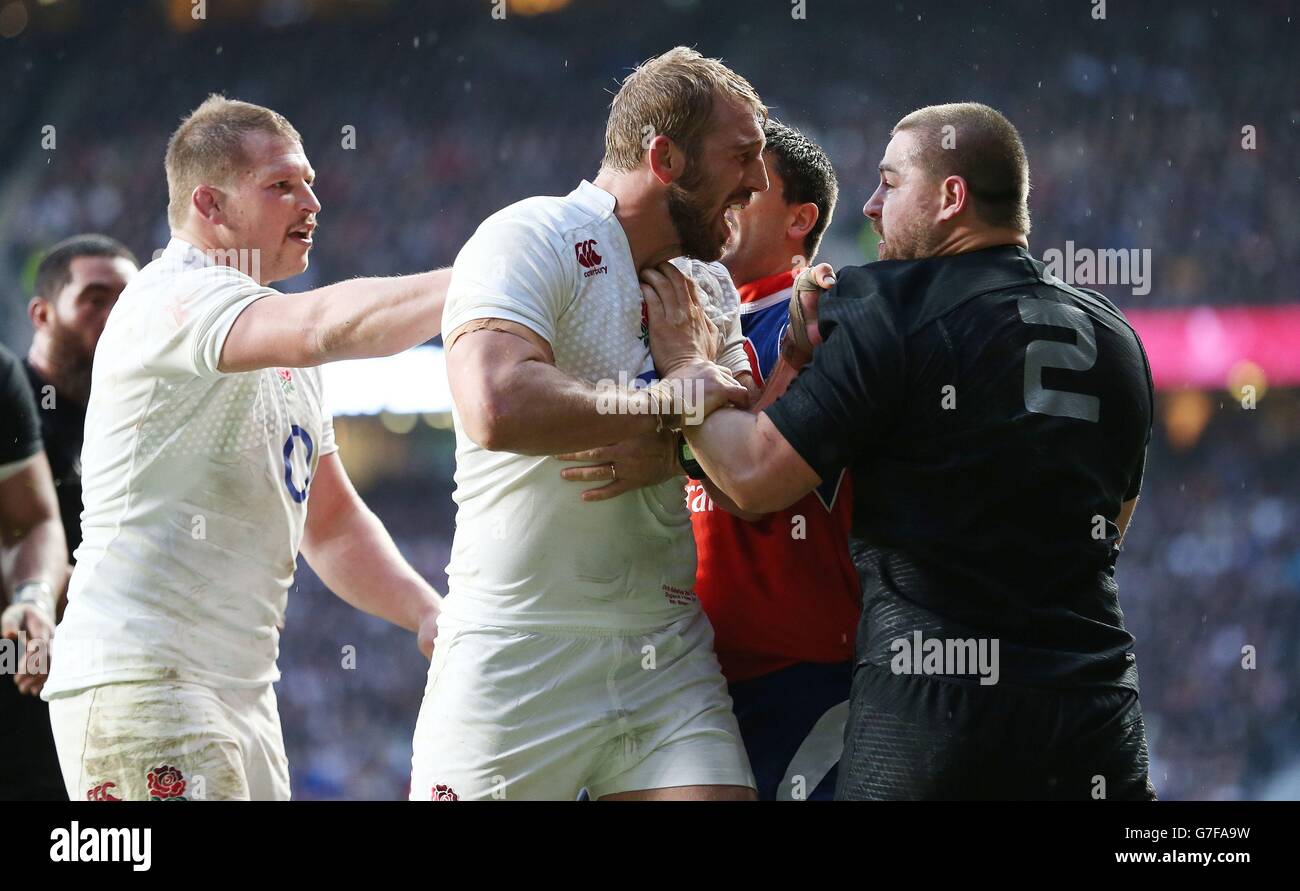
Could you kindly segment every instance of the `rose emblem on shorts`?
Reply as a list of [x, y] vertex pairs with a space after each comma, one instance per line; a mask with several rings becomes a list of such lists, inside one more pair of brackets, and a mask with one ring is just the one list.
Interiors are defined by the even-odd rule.
[[443, 784], [437, 784], [432, 787], [431, 796], [431, 801], [456, 801], [460, 798], [449, 785]]
[[293, 382], [293, 378], [292, 371], [287, 368], [277, 368], [276, 373], [280, 381], [281, 387], [285, 393], [293, 393], [295, 388]]
[[182, 773], [179, 769], [166, 765], [148, 771], [147, 781], [150, 800], [185, 800], [184, 793], [187, 785]]

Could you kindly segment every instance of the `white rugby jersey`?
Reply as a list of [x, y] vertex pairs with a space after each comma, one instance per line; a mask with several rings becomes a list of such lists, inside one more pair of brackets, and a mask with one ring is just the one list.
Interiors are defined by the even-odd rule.
[[173, 237], [165, 251], [132, 279], [113, 309], [96, 350], [83, 449], [83, 537], [70, 585], [67, 609], [55, 637], [45, 698], [109, 682], [158, 679], [188, 680], [217, 687], [252, 687], [276, 680], [279, 631], [304, 526], [310, 480], [322, 456], [336, 450], [331, 419], [324, 409], [320, 370], [274, 368], [226, 375], [216, 370], [225, 339], [240, 312], [257, 299], [278, 293], [233, 268], [213, 264], [198, 248]]
[[[528, 627], [588, 627], [632, 632], [661, 626], [699, 609], [693, 589], [697, 557], [680, 477], [600, 502], [584, 503], [579, 495], [593, 485], [562, 480], [559, 470], [571, 464], [550, 458], [484, 450], [466, 437], [460, 413], [453, 411], [457, 448], [456, 492], [457, 523], [448, 571], [448, 595], [443, 608], [451, 615], [482, 624]], [[591, 382], [647, 379], [654, 374], [637, 271], [611, 195], [586, 181], [566, 197], [535, 197], [510, 206], [486, 219], [456, 258], [441, 329], [448, 333], [476, 318], [499, 318], [527, 326], [550, 344], [559, 370]], [[678, 259], [676, 265], [696, 279], [711, 318], [730, 334], [721, 364], [748, 371], [738, 320], [739, 298], [725, 268]]]

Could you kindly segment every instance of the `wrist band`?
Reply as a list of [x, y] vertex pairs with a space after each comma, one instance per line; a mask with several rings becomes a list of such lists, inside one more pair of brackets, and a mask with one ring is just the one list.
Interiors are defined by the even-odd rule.
[[[662, 380], [648, 387], [645, 391], [652, 403], [650, 407], [656, 418], [656, 433], [662, 433], [666, 429], [671, 432], [680, 434], [684, 423], [684, 411], [680, 413], [666, 413], [662, 411], [663, 405], [661, 388], [666, 385]], [[672, 405], [672, 394], [668, 393], [666, 397], [668, 404]], [[666, 415], [671, 420], [665, 425]]]
[[28, 580], [17, 585], [14, 590], [13, 604], [32, 603], [45, 607], [52, 615], [55, 609], [55, 595], [52, 586], [46, 582], [38, 580]]

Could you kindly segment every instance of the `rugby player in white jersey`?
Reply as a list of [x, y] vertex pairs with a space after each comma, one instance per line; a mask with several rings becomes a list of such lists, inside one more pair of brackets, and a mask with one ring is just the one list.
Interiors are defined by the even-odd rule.
[[[693, 262], [680, 264], [700, 285], [667, 260], [716, 261], [729, 234], [725, 211], [768, 187], [762, 156], [765, 107], [749, 83], [721, 63], [680, 47], [647, 62], [626, 78], [612, 104], [601, 171], [565, 197], [537, 197], [512, 205], [486, 220], [457, 257], [444, 320], [457, 442], [457, 524], [448, 571], [449, 589], [414, 742], [411, 799], [574, 799], [584, 787], [592, 798], [752, 799], [754, 783], [712, 644], [712, 631], [694, 594], [695, 552], [679, 468], [656, 470], [649, 461], [612, 461], [584, 478], [610, 481], [612, 490], [586, 496], [563, 477], [556, 458], [641, 437], [670, 457], [683, 413], [662, 383], [633, 393], [610, 411], [606, 383], [653, 378], [655, 366], [670, 367], [692, 337], [726, 362], [712, 326], [665, 326], [666, 336], [651, 342], [647, 329], [663, 314], [658, 296], [638, 283], [639, 273], [694, 294], [718, 284]], [[745, 404], [748, 391], [723, 368], [710, 362], [696, 370], [718, 382], [718, 404], [685, 406], [695, 420], [729, 400]], [[749, 368], [741, 346], [732, 369]]]
[[296, 130], [279, 113], [213, 95], [184, 120], [170, 139], [166, 158], [172, 238], [166, 249], [133, 278], [111, 313], [96, 351], [83, 454], [83, 535], [45, 691], [66, 788], [72, 799], [287, 799], [290, 780], [273, 689], [279, 634], [299, 550], [331, 591], [358, 608], [416, 632], [426, 656], [432, 648], [440, 597], [401, 557], [387, 532], [356, 494], [338, 456], [317, 366], [327, 361], [393, 354], [437, 335], [449, 271], [380, 279], [355, 279], [299, 294], [280, 293], [267, 285], [305, 270], [320, 207], [313, 191], [314, 174]]

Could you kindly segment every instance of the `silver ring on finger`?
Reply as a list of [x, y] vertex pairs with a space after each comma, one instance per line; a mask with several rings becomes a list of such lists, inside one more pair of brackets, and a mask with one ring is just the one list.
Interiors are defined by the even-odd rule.
[[616, 482], [618, 478], [616, 468], [614, 462], [610, 462], [609, 467], [611, 475], [611, 482]]

